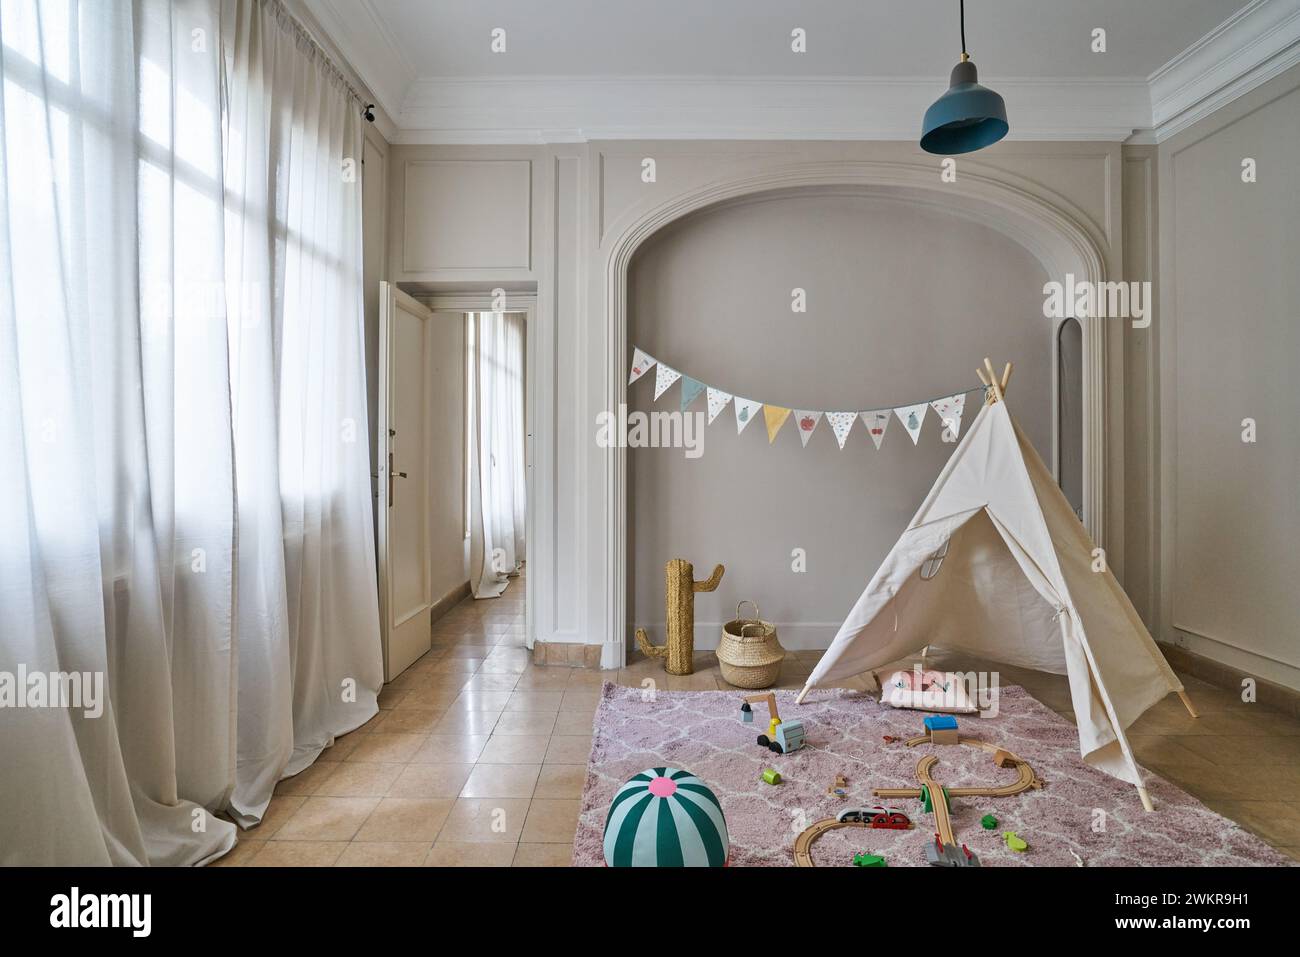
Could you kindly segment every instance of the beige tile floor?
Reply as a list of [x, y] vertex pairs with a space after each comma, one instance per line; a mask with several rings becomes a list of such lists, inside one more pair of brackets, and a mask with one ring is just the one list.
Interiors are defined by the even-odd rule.
[[[407, 866], [564, 866], [569, 864], [598, 692], [604, 679], [636, 687], [649, 677], [670, 690], [729, 690], [711, 653], [698, 654], [695, 675], [668, 677], [659, 661], [639, 658], [616, 673], [533, 665], [523, 644], [523, 578], [498, 600], [462, 603], [435, 625], [433, 649], [382, 691], [379, 714], [362, 728], [339, 739], [310, 769], [280, 783], [262, 824], [241, 834], [238, 845], [218, 865]], [[1174, 697], [1150, 710], [1130, 731], [1139, 761], [1300, 861], [1300, 722], [1191, 677], [1183, 678], [1202, 716], [1193, 721]], [[1068, 690], [1064, 678], [1002, 667], [1002, 681], [1021, 684], [1046, 705], [1071, 718]], [[784, 664], [777, 688], [799, 688], [821, 654], [793, 651]], [[967, 658], [933, 663], [965, 670], [981, 666]]]

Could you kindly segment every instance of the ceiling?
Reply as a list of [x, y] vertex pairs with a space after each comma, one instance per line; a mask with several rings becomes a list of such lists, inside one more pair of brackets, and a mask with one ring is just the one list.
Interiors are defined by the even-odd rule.
[[[786, 98], [790, 108], [849, 85], [880, 87], [908, 111], [938, 94], [959, 54], [958, 0], [466, 0], [297, 0], [370, 87], [399, 130], [422, 129], [430, 141], [509, 140], [524, 111], [539, 112], [537, 125], [616, 135], [633, 135], [612, 122], [619, 101], [641, 110], [655, 109], [660, 120], [681, 103], [698, 110], [690, 125], [671, 135], [693, 135], [743, 107], [761, 108]], [[1030, 110], [1037, 109], [1033, 88], [1041, 82], [1085, 91], [1079, 105], [1086, 117], [1074, 138], [1097, 135], [1103, 111], [1114, 111], [1113, 130], [1151, 126], [1152, 80], [1204, 38], [1250, 20], [1249, 40], [1285, 21], [1290, 32], [1300, 23], [1298, 0], [969, 0], [966, 11], [967, 46], [985, 82], [1000, 81]], [[701, 101], [710, 80], [743, 90], [706, 117]], [[771, 116], [738, 121], [756, 134], [784, 125], [786, 119]], [[826, 136], [842, 135], [850, 118], [818, 121]], [[791, 52], [791, 30], [805, 29], [808, 53]], [[506, 52], [493, 53], [490, 45], [494, 28], [506, 30]], [[1106, 29], [1106, 53], [1092, 53], [1092, 30]], [[662, 136], [644, 112], [631, 125]], [[1074, 102], [1055, 94], [1042, 103], [1070, 110]], [[1037, 136], [1051, 133], [1047, 115], [1033, 124]], [[838, 87], [814, 85], [831, 79]]]
[[[606, 0], [352, 0], [369, 5], [415, 76], [586, 75], [699, 75], [944, 76], [960, 53], [957, 0]], [[1245, 5], [1248, 0], [969, 0], [966, 13], [968, 50], [989, 75], [1036, 77], [1145, 77]], [[507, 30], [507, 53], [497, 55], [489, 50], [490, 31], [497, 26]], [[789, 35], [796, 26], [807, 30], [808, 53], [792, 54]], [[1107, 53], [1094, 55], [1089, 48], [1094, 27], [1107, 29]]]

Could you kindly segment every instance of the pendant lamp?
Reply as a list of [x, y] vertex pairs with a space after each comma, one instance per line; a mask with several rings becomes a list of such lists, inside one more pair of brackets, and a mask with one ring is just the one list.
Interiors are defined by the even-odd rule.
[[964, 0], [960, 0], [961, 59], [951, 72], [949, 89], [925, 112], [920, 147], [927, 152], [948, 155], [972, 152], [992, 144], [1003, 138], [1009, 130], [1004, 101], [1000, 95], [978, 83], [976, 68], [966, 51], [964, 24]]

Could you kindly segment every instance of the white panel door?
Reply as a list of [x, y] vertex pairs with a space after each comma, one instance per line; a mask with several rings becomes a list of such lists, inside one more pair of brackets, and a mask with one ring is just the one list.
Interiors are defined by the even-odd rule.
[[378, 551], [384, 649], [385, 679], [390, 681], [431, 648], [431, 608], [433, 601], [430, 563], [429, 518], [430, 435], [428, 381], [431, 311], [386, 281], [381, 283], [379, 370], [379, 489]]

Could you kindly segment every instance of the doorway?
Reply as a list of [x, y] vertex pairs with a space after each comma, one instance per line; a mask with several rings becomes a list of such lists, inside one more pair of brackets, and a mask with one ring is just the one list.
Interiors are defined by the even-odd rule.
[[471, 595], [478, 600], [497, 599], [506, 593], [517, 579], [523, 588], [521, 573], [526, 565], [528, 493], [526, 458], [527, 435], [526, 340], [526, 314], [521, 312], [468, 312], [464, 314], [465, 332], [465, 537], [467, 545], [467, 568]]
[[378, 474], [377, 540], [381, 623], [386, 681], [390, 681], [430, 650], [435, 623], [464, 600], [491, 607], [495, 598], [524, 617], [524, 645], [533, 647], [532, 613], [523, 573], [532, 548], [531, 365], [528, 330], [532, 303], [510, 311], [479, 310], [473, 298], [448, 304], [435, 297], [417, 298], [386, 282], [381, 284], [378, 421]]

